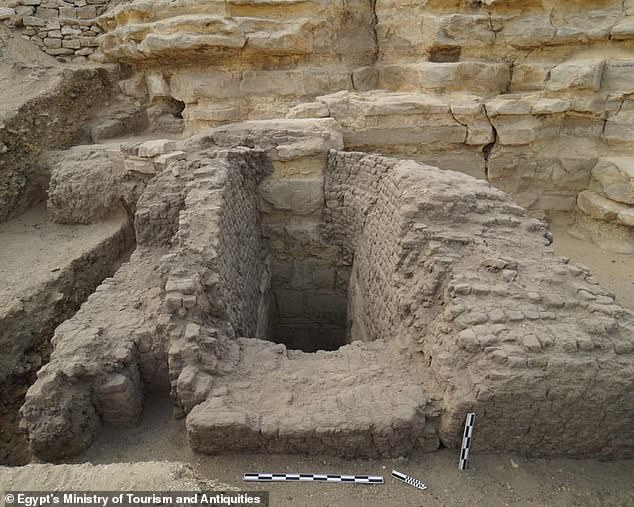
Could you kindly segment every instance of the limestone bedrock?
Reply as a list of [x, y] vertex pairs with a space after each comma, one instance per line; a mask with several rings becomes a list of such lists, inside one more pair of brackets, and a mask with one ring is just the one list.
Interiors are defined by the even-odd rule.
[[[567, 2], [500, 2], [426, 1], [414, 5], [398, 0], [339, 2], [285, 0], [273, 2], [175, 2], [136, 0], [115, 6], [98, 18], [104, 33], [99, 38], [98, 60], [130, 64], [136, 73], [119, 83], [122, 91], [147, 105], [149, 111], [165, 112], [165, 102], [182, 107], [182, 122], [187, 133], [238, 121], [282, 118], [334, 118], [344, 126], [345, 148], [411, 159], [481, 178], [510, 193], [523, 206], [534, 211], [580, 213], [580, 223], [587, 217], [577, 205], [578, 193], [588, 190], [594, 167], [604, 158], [632, 157], [634, 48], [634, 9], [630, 3], [614, 0]], [[624, 239], [623, 248], [634, 248], [628, 210], [620, 221], [608, 224]], [[605, 225], [590, 218], [588, 231]]]

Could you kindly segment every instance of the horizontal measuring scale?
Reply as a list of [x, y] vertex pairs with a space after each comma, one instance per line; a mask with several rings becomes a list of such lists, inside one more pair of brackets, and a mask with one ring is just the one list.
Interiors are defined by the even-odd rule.
[[294, 481], [305, 482], [321, 482], [342, 483], [365, 484], [383, 484], [384, 480], [382, 476], [363, 475], [322, 474], [309, 474], [299, 473], [295, 474], [289, 473], [245, 473], [243, 477], [243, 481], [272, 482]]

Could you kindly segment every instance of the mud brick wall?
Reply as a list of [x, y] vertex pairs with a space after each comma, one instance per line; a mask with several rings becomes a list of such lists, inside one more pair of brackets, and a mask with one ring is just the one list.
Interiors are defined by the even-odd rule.
[[269, 280], [268, 261], [260, 230], [256, 188], [268, 167], [261, 153], [238, 149], [233, 152], [225, 151], [202, 156], [187, 167], [192, 179], [187, 185], [184, 207], [180, 215], [171, 253], [162, 260], [162, 271], [165, 276], [165, 309], [169, 316], [168, 337], [169, 341], [168, 356], [172, 396], [176, 401], [177, 414], [184, 415], [203, 400], [213, 384], [213, 375], [224, 371], [219, 359], [232, 345], [236, 336], [262, 336], [266, 327], [266, 303]]
[[257, 188], [263, 172], [270, 170], [270, 164], [259, 154], [243, 154], [238, 152], [227, 155], [226, 183], [221, 195], [218, 246], [218, 283], [223, 289], [222, 301], [229, 321], [239, 336], [264, 337], [267, 325], [268, 311], [266, 295], [270, 281], [270, 259], [262, 238], [258, 202]]
[[178, 166], [159, 174], [141, 196], [138, 202], [135, 217], [135, 227], [137, 243], [143, 246], [168, 246], [178, 228], [178, 222], [179, 214], [184, 205], [184, 187], [187, 177], [178, 178], [178, 170]]
[[256, 187], [268, 166], [261, 154], [243, 149], [233, 152], [220, 152], [190, 163], [188, 169], [192, 176], [186, 187], [183, 207], [178, 218], [177, 231], [172, 241], [176, 253], [165, 261], [166, 281], [165, 285], [167, 309], [177, 321], [184, 317], [198, 324], [224, 322], [232, 327], [230, 335], [252, 336], [257, 334], [263, 296], [267, 289], [269, 278], [267, 255], [261, 236]]
[[104, 32], [99, 26], [96, 18], [107, 10], [112, 1], [106, 0], [15, 0], [0, 2], [0, 8], [3, 8], [5, 24], [20, 31], [23, 36], [35, 44], [48, 54], [61, 60], [84, 61], [93, 54], [98, 45], [96, 38]]
[[382, 157], [331, 151], [329, 156], [328, 171], [325, 187], [327, 229], [331, 238], [340, 244], [349, 263], [354, 259], [349, 289], [348, 316], [352, 340], [370, 341], [379, 338], [387, 338], [397, 333], [397, 295], [393, 283], [399, 255], [399, 232], [400, 216], [398, 203], [399, 191], [392, 180], [394, 162]]

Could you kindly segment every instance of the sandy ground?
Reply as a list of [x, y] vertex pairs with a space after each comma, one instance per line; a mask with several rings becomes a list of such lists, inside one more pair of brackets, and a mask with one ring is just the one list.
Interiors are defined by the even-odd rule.
[[554, 247], [557, 254], [569, 258], [576, 263], [590, 267], [601, 285], [615, 294], [617, 302], [626, 307], [634, 309], [634, 255], [626, 255], [613, 253], [602, 250], [593, 243], [578, 239], [569, 234], [570, 224], [566, 221], [561, 219], [549, 225], [554, 236]]
[[26, 298], [33, 293], [42, 289], [43, 285], [55, 279], [60, 272], [76, 259], [94, 248], [119, 230], [126, 219], [124, 216], [118, 216], [97, 224], [85, 225], [61, 225], [47, 221], [46, 207], [43, 202], [41, 205], [8, 222], [0, 223], [0, 308], [16, 298]]
[[[457, 471], [457, 452], [446, 449], [433, 453], [398, 459], [348, 461], [336, 458], [272, 455], [239, 455], [207, 456], [194, 454], [187, 445], [183, 421], [171, 419], [169, 398], [150, 397], [147, 401], [141, 427], [127, 430], [105, 429], [93, 447], [76, 461], [102, 464], [115, 462], [166, 460], [190, 463], [202, 479], [212, 479], [247, 490], [262, 489], [271, 492], [271, 506], [333, 507], [338, 506], [517, 506], [634, 506], [634, 460], [603, 462], [592, 460], [551, 459], [527, 459], [517, 455], [473, 453], [468, 471]], [[365, 485], [294, 483], [255, 484], [242, 482], [241, 477], [244, 472], [261, 472], [348, 473], [384, 475], [385, 485]], [[390, 474], [393, 468], [425, 481], [430, 488], [423, 492], [392, 479]]]
[[4, 506], [2, 492], [17, 489], [27, 491], [63, 490], [76, 491], [89, 490], [98, 491], [143, 490], [147, 491], [166, 490], [186, 490], [197, 489], [201, 483], [212, 489], [224, 488], [228, 486], [218, 483], [201, 481], [189, 465], [165, 462], [144, 462], [142, 463], [122, 463], [98, 465], [69, 465], [33, 464], [21, 467], [0, 467], [0, 507]]

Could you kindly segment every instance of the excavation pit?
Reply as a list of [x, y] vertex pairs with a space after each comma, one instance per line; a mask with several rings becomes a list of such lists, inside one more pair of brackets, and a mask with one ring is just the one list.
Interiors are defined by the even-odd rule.
[[349, 275], [349, 268], [338, 268], [317, 262], [291, 260], [286, 262], [274, 262], [272, 270], [270, 296], [270, 311], [268, 340], [283, 344], [289, 349], [294, 349], [306, 352], [314, 352], [318, 350], [333, 351], [347, 343], [348, 334], [347, 325], [347, 291]]
[[[416, 451], [459, 446], [465, 412], [485, 413], [478, 424], [478, 448], [529, 453], [610, 456], [631, 454], [629, 423], [626, 417], [601, 418], [608, 405], [633, 409], [625, 386], [630, 378], [632, 317], [593, 281], [588, 271], [555, 257], [545, 225], [482, 180], [416, 163], [332, 149], [324, 140], [336, 139], [332, 121], [287, 120], [222, 127], [187, 140], [188, 159], [178, 160], [151, 181], [137, 208], [135, 228], [140, 245], [132, 260], [90, 298], [79, 313], [56, 330], [53, 359], [29, 391], [21, 411], [32, 449], [40, 458], [55, 459], [83, 451], [97, 435], [100, 422], [118, 427], [137, 424], [146, 386], [168, 386], [178, 414], [186, 418], [187, 441], [195, 452], [215, 454], [227, 452], [328, 454], [349, 457], [401, 456]], [[589, 417], [569, 419], [570, 400]], [[581, 441], [575, 435], [591, 431], [595, 438]], [[578, 391], [578, 377], [594, 386]], [[247, 137], [260, 149], [244, 148]], [[581, 299], [593, 295], [593, 307]], [[235, 148], [218, 147], [224, 141]]]

